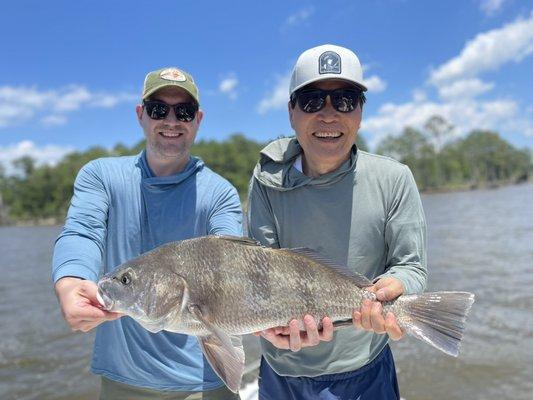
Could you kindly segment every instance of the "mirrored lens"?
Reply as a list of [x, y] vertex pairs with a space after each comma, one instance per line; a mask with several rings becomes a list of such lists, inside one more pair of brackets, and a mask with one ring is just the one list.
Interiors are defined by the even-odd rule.
[[197, 111], [197, 107], [195, 104], [191, 103], [184, 103], [180, 104], [177, 104], [174, 108], [176, 114], [176, 118], [181, 121], [188, 122], [192, 121], [195, 117], [195, 115]]
[[181, 103], [171, 106], [163, 102], [157, 101], [145, 101], [144, 103], [148, 116], [153, 119], [158, 120], [165, 119], [169, 112], [171, 107], [173, 108], [176, 116], [177, 120], [184, 122], [188, 122], [192, 121], [195, 117], [198, 108], [197, 104], [193, 103]]
[[329, 90], [314, 89], [312, 90], [307, 90], [297, 93], [297, 98], [298, 104], [301, 110], [307, 113], [313, 113], [322, 109], [325, 105], [327, 96], [329, 95], [331, 100], [332, 105], [338, 112], [347, 113], [353, 111], [357, 106], [361, 97], [361, 92], [354, 89], [337, 89], [329, 91]]
[[313, 113], [319, 111], [324, 105], [327, 94], [323, 91], [319, 90], [312, 90], [308, 91], [303, 91], [298, 94], [298, 105], [304, 112], [309, 113]]
[[330, 95], [332, 104], [337, 111], [345, 113], [353, 111], [357, 107], [361, 93], [355, 90], [343, 89], [333, 91]]
[[144, 103], [147, 113], [150, 118], [155, 119], [157, 120], [166, 118], [170, 109], [170, 107], [164, 103], [160, 102], [156, 102], [148, 101]]

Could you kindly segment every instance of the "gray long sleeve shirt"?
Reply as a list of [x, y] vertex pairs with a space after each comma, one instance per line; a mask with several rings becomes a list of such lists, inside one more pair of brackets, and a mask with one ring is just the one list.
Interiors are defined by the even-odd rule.
[[[373, 280], [389, 275], [401, 280], [407, 294], [424, 291], [426, 282], [426, 225], [420, 197], [413, 177], [408, 167], [392, 159], [367, 153], [353, 148], [350, 158], [337, 170], [317, 178], [309, 178], [294, 167], [294, 161], [301, 153], [301, 148], [295, 138], [285, 138], [273, 142], [263, 149], [250, 184], [248, 211], [248, 234], [266, 246], [286, 248], [307, 247], [316, 250], [339, 264], [343, 264]], [[321, 342], [318, 346], [305, 348], [298, 352], [278, 349], [262, 338], [263, 355], [271, 367], [280, 375], [295, 376], [315, 376], [356, 370], [373, 360], [387, 343], [389, 337], [351, 328], [336, 331], [332, 342]]]

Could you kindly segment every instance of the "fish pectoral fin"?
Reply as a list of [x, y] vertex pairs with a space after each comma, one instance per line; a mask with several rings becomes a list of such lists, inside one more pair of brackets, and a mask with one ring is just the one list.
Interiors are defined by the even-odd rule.
[[198, 320], [202, 322], [211, 333], [209, 336], [198, 337], [203, 353], [213, 369], [231, 391], [237, 393], [240, 387], [245, 363], [245, 355], [240, 337], [229, 335], [210, 321], [207, 316], [198, 305], [192, 304], [187, 307], [190, 313]]
[[[228, 347], [218, 335], [214, 334], [204, 337], [198, 337], [203, 353], [213, 369], [231, 391], [237, 393], [241, 385], [242, 377], [244, 370], [245, 360], [245, 356], [242, 344], [241, 345]], [[240, 337], [235, 340], [240, 342]], [[231, 338], [224, 333], [229, 340]]]

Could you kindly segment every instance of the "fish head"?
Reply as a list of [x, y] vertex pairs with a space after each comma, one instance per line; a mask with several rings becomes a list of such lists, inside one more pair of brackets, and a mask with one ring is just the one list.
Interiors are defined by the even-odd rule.
[[111, 311], [125, 314], [144, 324], [152, 326], [160, 326], [162, 330], [166, 322], [170, 319], [177, 323], [181, 314], [186, 306], [188, 295], [187, 283], [183, 277], [169, 270], [134, 260], [103, 276], [98, 282], [98, 294], [105, 309]]

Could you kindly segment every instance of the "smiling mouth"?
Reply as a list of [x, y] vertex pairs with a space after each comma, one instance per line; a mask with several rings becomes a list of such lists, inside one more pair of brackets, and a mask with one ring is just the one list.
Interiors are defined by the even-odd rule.
[[158, 134], [166, 138], [177, 138], [183, 135], [183, 133], [177, 132], [167, 132], [159, 131]]
[[342, 136], [343, 134], [340, 132], [317, 132], [313, 133], [313, 136], [320, 139], [327, 139], [329, 140], [336, 139]]

